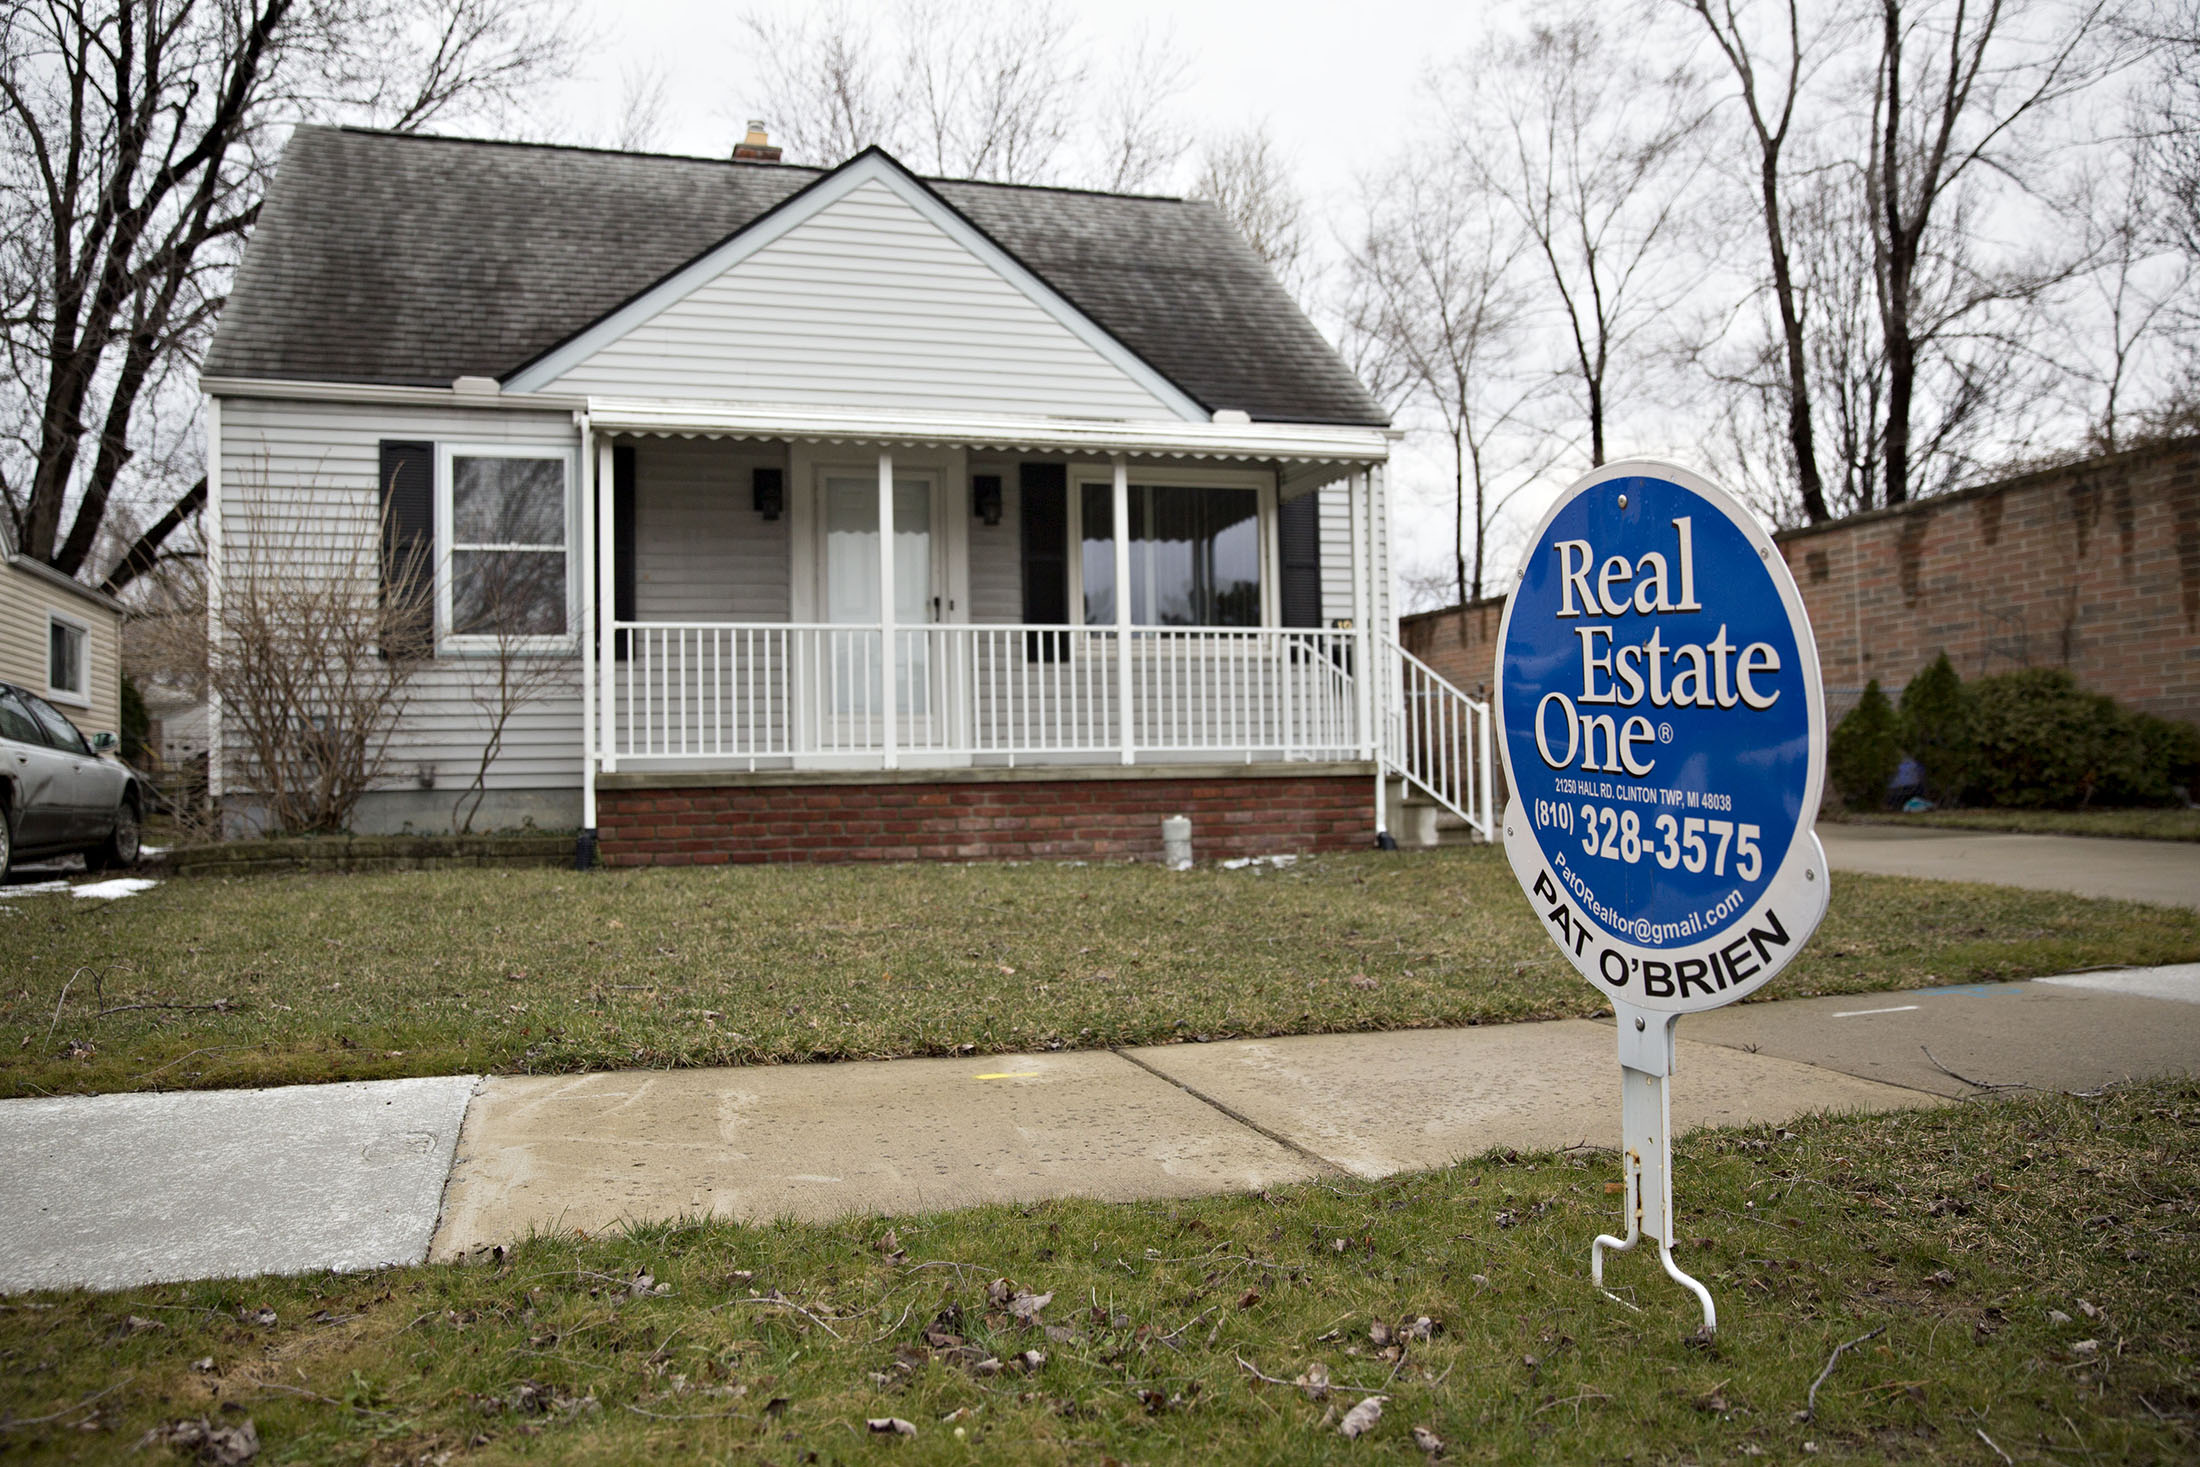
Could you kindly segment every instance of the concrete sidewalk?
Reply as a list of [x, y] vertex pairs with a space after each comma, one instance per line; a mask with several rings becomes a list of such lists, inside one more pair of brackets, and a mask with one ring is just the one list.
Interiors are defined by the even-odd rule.
[[[127, 1283], [448, 1259], [546, 1227], [590, 1230], [683, 1215], [816, 1218], [1070, 1196], [1123, 1200], [1244, 1191], [1323, 1177], [1373, 1177], [1445, 1164], [1492, 1149], [1604, 1144], [1617, 1127], [1618, 1076], [1609, 1022], [1561, 1022], [1032, 1055], [545, 1077], [457, 1077], [271, 1090], [0, 1102], [0, 1290]], [[2113, 1080], [2200, 1073], [2200, 965], [2003, 984], [1743, 1005], [1683, 1020], [1673, 1108], [1679, 1125], [1788, 1121], [1809, 1111], [1942, 1105], [1982, 1084], [2088, 1089]]]
[[2200, 842], [2132, 840], [2097, 837], [1991, 833], [1927, 827], [1901, 828], [1886, 825], [1821, 823], [1816, 829], [1834, 871], [1979, 882], [2200, 909]]

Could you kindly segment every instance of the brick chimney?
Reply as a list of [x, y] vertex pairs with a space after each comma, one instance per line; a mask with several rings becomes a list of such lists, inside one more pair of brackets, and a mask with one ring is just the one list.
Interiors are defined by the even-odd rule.
[[748, 121], [746, 135], [733, 149], [732, 157], [734, 161], [775, 163], [781, 160], [782, 150], [771, 144], [762, 121], [753, 119]]

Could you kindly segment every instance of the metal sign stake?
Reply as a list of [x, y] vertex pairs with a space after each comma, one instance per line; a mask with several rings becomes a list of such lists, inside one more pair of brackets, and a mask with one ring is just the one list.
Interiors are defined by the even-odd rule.
[[1677, 1016], [1731, 1004], [1764, 987], [1795, 957], [1826, 915], [1829, 881], [1815, 823], [1826, 771], [1825, 693], [1806, 606], [1771, 531], [1746, 507], [1704, 476], [1673, 465], [1634, 459], [1598, 466], [1558, 498], [1535, 528], [1504, 611], [1495, 664], [1495, 719], [1511, 801], [1503, 822], [1505, 854], [1539, 924], [1567, 961], [1615, 1008], [1620, 1075], [1626, 1235], [1594, 1239], [1590, 1275], [1602, 1293], [1604, 1255], [1655, 1240], [1662, 1270], [1701, 1303], [1705, 1338], [1717, 1330], [1711, 1291], [1675, 1263], [1670, 1098]]
[[1644, 1237], [1656, 1239], [1664, 1273], [1691, 1291], [1703, 1306], [1705, 1335], [1716, 1331], [1716, 1308], [1708, 1287], [1679, 1268], [1672, 1256], [1672, 1165], [1669, 1083], [1674, 1064], [1677, 1013], [1647, 1011], [1616, 1002], [1622, 1097], [1622, 1130], [1625, 1158], [1625, 1238], [1599, 1235], [1592, 1244], [1592, 1281], [1599, 1290], [1616, 1299], [1603, 1286], [1604, 1251], [1631, 1252]]

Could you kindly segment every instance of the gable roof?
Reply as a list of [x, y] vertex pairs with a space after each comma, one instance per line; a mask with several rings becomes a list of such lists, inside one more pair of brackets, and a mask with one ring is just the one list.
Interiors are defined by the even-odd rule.
[[[300, 126], [283, 155], [203, 369], [207, 376], [444, 387], [463, 374], [507, 379], [836, 170]], [[1257, 420], [1383, 426], [1387, 417], [1225, 218], [1206, 202], [947, 180], [922, 181], [941, 201], [1204, 409], [1241, 409]]]
[[125, 609], [117, 599], [105, 592], [83, 583], [71, 576], [18, 551], [7, 516], [0, 513], [0, 567], [7, 567], [46, 582], [54, 587], [71, 593], [83, 600], [119, 615]]

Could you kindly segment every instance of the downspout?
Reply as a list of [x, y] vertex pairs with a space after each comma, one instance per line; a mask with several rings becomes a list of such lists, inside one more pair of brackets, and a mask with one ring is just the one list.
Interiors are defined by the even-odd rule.
[[596, 658], [597, 610], [591, 590], [597, 585], [594, 570], [596, 537], [589, 507], [596, 503], [595, 443], [589, 414], [584, 410], [574, 415], [581, 442], [579, 500], [583, 530], [578, 537], [580, 556], [579, 638], [582, 652], [583, 718], [582, 739], [583, 816], [573, 859], [576, 871], [588, 871], [596, 865], [598, 844], [597, 765], [599, 750], [596, 711]]

